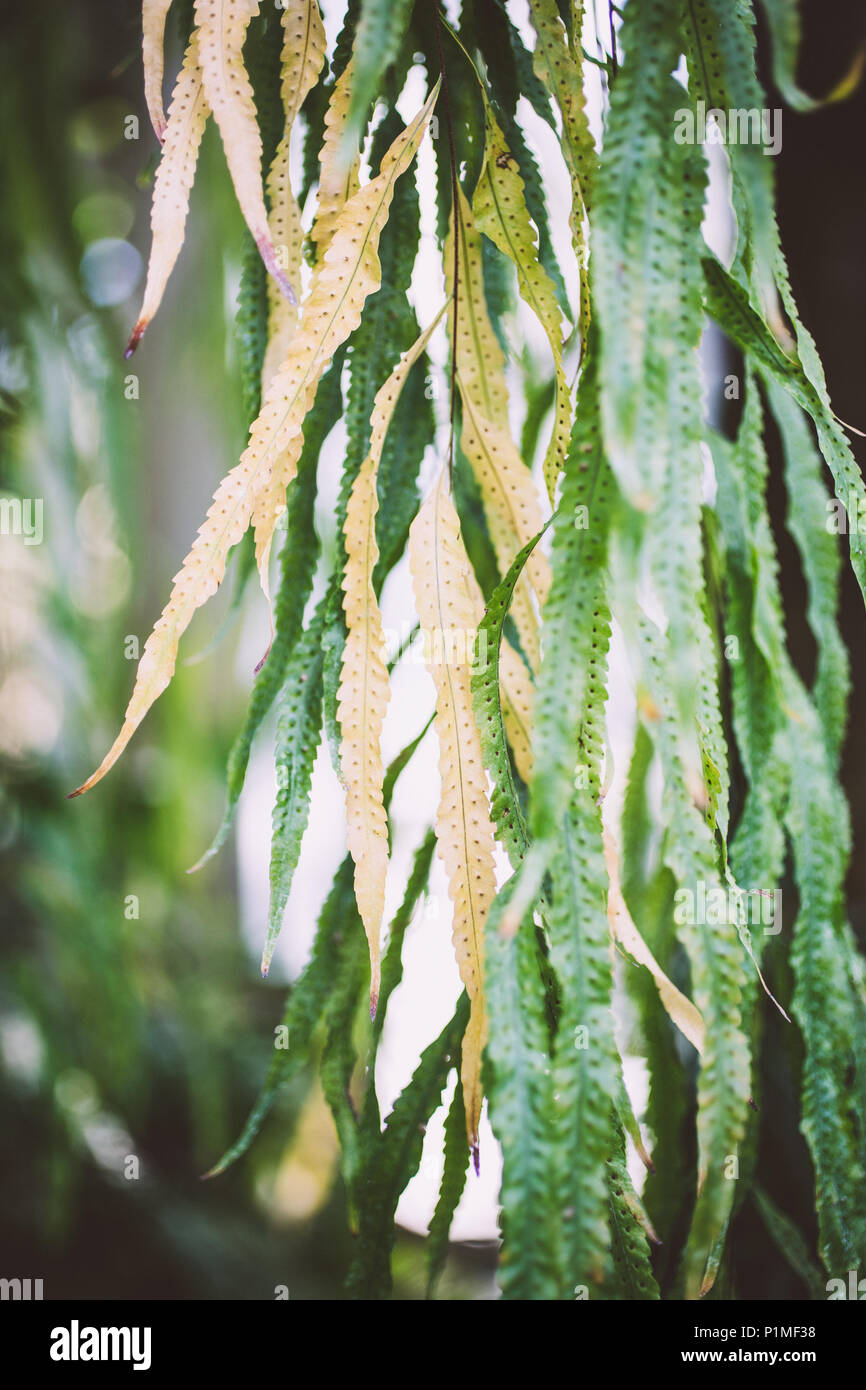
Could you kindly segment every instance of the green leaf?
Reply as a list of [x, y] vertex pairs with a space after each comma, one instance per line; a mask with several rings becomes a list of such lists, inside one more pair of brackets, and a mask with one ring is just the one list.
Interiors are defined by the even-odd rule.
[[675, 111], [683, 105], [685, 92], [668, 74], [676, 67], [681, 46], [677, 26], [679, 5], [671, 0], [630, 0], [620, 35], [626, 59], [613, 88], [604, 141], [604, 157], [597, 187], [590, 273], [601, 331], [601, 410], [611, 465], [625, 497], [641, 511], [649, 511], [659, 503], [669, 446], [666, 386], [671, 372], [670, 355], [690, 356], [700, 333], [700, 311], [695, 312], [695, 283], [705, 170], [700, 147], [674, 142]]
[[322, 716], [322, 634], [325, 611], [324, 601], [319, 606], [308, 628], [301, 638], [289, 663], [284, 683], [278, 699], [275, 762], [277, 773], [277, 795], [273, 810], [270, 879], [271, 886], [268, 930], [262, 958], [262, 974], [267, 975], [300, 854], [301, 842], [308, 823], [311, 781], [320, 736]]
[[516, 584], [532, 551], [547, 528], [549, 521], [540, 533], [518, 552], [505, 578], [495, 588], [488, 601], [484, 617], [478, 627], [477, 649], [486, 651], [486, 660], [473, 666], [471, 681], [475, 717], [481, 737], [482, 754], [485, 766], [492, 779], [491, 815], [498, 837], [505, 846], [515, 870], [528, 850], [527, 831], [511, 765], [502, 713], [499, 673], [499, 661], [504, 623]]
[[390, 1257], [395, 1237], [394, 1215], [402, 1192], [419, 1167], [422, 1154], [424, 1128], [438, 1106], [450, 1072], [459, 1064], [460, 1042], [469, 1018], [469, 998], [463, 994], [454, 1015], [436, 1040], [425, 1049], [411, 1080], [401, 1093], [386, 1121], [383, 1133], [365, 1141], [361, 1154], [361, 1165], [356, 1186], [359, 1221], [357, 1241], [347, 1286], [350, 1298], [380, 1299], [388, 1296], [391, 1286]]
[[[814, 1163], [819, 1225], [819, 1252], [829, 1274], [839, 1276], [861, 1259], [866, 1231], [862, 1172], [848, 1099], [854, 1042], [849, 959], [843, 913], [843, 886], [850, 841], [847, 807], [828, 755], [819, 718], [786, 653], [776, 570], [777, 565], [765, 500], [767, 470], [753, 390], [735, 450], [717, 449], [721, 521], [728, 551], [731, 603], [728, 622], [742, 628], [752, 607], [751, 632], [773, 678], [764, 682], [764, 707], [776, 700], [785, 776], [769, 782], [770, 787], [789, 784], [789, 795], [779, 805], [765, 804], [761, 820], [753, 814], [746, 841], [748, 857], [781, 866], [781, 847], [766, 825], [781, 814], [791, 844], [799, 903], [790, 952], [796, 983], [791, 1008], [802, 1034], [805, 1051], [801, 1095], [801, 1126]], [[752, 749], [751, 785], [766, 779], [766, 754], [760, 762], [760, 734], [743, 740], [743, 747]], [[739, 717], [745, 725], [758, 716], [761, 704]], [[761, 670], [746, 652], [745, 670]]]
[[504, 1299], [550, 1300], [560, 1296], [561, 1287], [558, 1256], [558, 1230], [551, 1167], [554, 1156], [554, 1107], [544, 989], [537, 968], [535, 936], [531, 916], [525, 916], [512, 935], [502, 930], [502, 914], [515, 882], [513, 878], [492, 905], [485, 930], [485, 983], [489, 1021], [489, 1037], [485, 1054], [485, 1085], [489, 1098], [491, 1124], [503, 1151], [503, 1174], [499, 1199], [503, 1242], [499, 1281]]
[[848, 72], [824, 99], [811, 98], [797, 83], [796, 76], [801, 39], [800, 0], [760, 0], [771, 36], [773, 59], [773, 80], [787, 105], [798, 111], [813, 111], [829, 103], [848, 98], [858, 87], [863, 65], [863, 48], [858, 50]]
[[811, 1298], [816, 1301], [826, 1299], [827, 1293], [825, 1282], [814, 1262], [806, 1241], [798, 1227], [772, 1199], [762, 1187], [755, 1187], [752, 1192], [752, 1198], [774, 1243], [790, 1266], [807, 1287]]
[[[588, 721], [596, 660], [606, 652], [609, 623], [604, 592], [604, 575], [615, 488], [602, 446], [598, 414], [597, 362], [590, 354], [580, 384], [576, 416], [559, 507], [554, 517], [552, 556], [553, 582], [544, 610], [544, 652], [537, 684], [534, 743], [535, 771], [531, 793], [529, 822], [531, 837], [544, 844], [555, 842], [561, 821], [573, 796], [578, 765], [587, 766], [591, 749], [562, 712]], [[585, 733], [591, 735], [591, 719]]]
[[381, 80], [386, 70], [396, 59], [412, 13], [413, 0], [361, 0], [352, 53], [353, 64], [352, 93], [347, 124], [347, 140], [355, 140], [369, 117], [371, 104], [381, 89]]
[[653, 1273], [645, 1225], [647, 1219], [631, 1182], [626, 1164], [624, 1144], [620, 1135], [617, 1152], [607, 1163], [607, 1177], [609, 1194], [612, 1256], [616, 1279], [617, 1297], [631, 1301], [648, 1301], [659, 1300], [660, 1292]]
[[291, 1079], [311, 1059], [317, 1030], [331, 993], [335, 971], [344, 957], [350, 962], [356, 958], [364, 959], [366, 943], [362, 927], [360, 933], [346, 932], [346, 919], [354, 907], [353, 864], [347, 855], [339, 869], [319, 917], [310, 960], [299, 978], [291, 988], [281, 1026], [285, 1033], [278, 1031], [274, 1054], [264, 1083], [239, 1138], [216, 1163], [206, 1176], [214, 1176], [224, 1171], [246, 1153], [279, 1093]]
[[444, 1134], [444, 1168], [436, 1207], [428, 1228], [427, 1247], [427, 1297], [432, 1298], [447, 1260], [450, 1229], [465, 1186], [470, 1160], [462, 1086], [458, 1070], [456, 1087], [445, 1123]]
[[[830, 499], [824, 480], [823, 468], [808, 425], [797, 405], [776, 381], [770, 380], [767, 384], [768, 399], [782, 438], [788, 501], [787, 525], [797, 544], [809, 592], [807, 616], [817, 647], [816, 673], [812, 692], [831, 759], [837, 763], [845, 734], [850, 683], [848, 655], [837, 624], [839, 602], [840, 558], [837, 539], [828, 528]], [[817, 524], [823, 516], [824, 526]]]
[[866, 598], [866, 547], [859, 518], [866, 514], [866, 492], [862, 476], [840, 425], [829, 406], [825, 388], [818, 389], [799, 362], [786, 356], [750, 302], [747, 293], [712, 257], [703, 260], [707, 311], [743, 352], [750, 355], [764, 377], [775, 379], [787, 390], [815, 424], [819, 446], [836, 484], [836, 496], [851, 522], [847, 526], [852, 568], [862, 592]]

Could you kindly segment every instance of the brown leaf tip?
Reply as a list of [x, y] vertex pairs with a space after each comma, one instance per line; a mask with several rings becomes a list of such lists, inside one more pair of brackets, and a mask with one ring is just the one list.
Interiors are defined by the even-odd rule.
[[147, 327], [147, 320], [140, 319], [134, 327], [124, 353], [124, 358], [128, 360], [135, 351]]

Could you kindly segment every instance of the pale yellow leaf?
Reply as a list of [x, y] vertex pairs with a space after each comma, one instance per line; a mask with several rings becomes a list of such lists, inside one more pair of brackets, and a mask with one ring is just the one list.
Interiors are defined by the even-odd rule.
[[142, 48], [144, 76], [145, 99], [152, 125], [157, 138], [162, 142], [165, 134], [166, 120], [163, 107], [164, 37], [166, 16], [172, 0], [142, 0]]
[[544, 462], [544, 475], [551, 504], [554, 500], [556, 480], [564, 465], [569, 444], [571, 424], [571, 400], [562, 357], [562, 317], [553, 283], [538, 259], [536, 235], [525, 200], [523, 182], [516, 162], [511, 154], [482, 87], [485, 109], [485, 152], [482, 170], [473, 198], [472, 210], [476, 225], [516, 267], [520, 294], [536, 315], [545, 332], [553, 355], [556, 385], [553, 426]]
[[499, 672], [501, 708], [507, 739], [513, 754], [518, 773], [528, 787], [531, 781], [534, 763], [531, 741], [534, 701], [534, 685], [525, 663], [504, 637], [501, 642]]
[[358, 190], [360, 159], [357, 148], [347, 160], [344, 141], [351, 98], [353, 63], [351, 59], [335, 83], [325, 117], [325, 129], [322, 147], [319, 156], [320, 169], [317, 212], [311, 231], [311, 239], [317, 247], [317, 257], [321, 257], [331, 241], [339, 212], [350, 197]]
[[257, 562], [262, 583], [267, 593], [267, 564], [275, 525], [286, 506], [286, 488], [295, 473], [302, 442], [302, 423], [320, 377], [337, 348], [359, 324], [364, 302], [382, 284], [377, 245], [389, 212], [396, 180], [410, 165], [426, 129], [439, 89], [438, 82], [421, 111], [396, 139], [383, 158], [379, 174], [350, 198], [338, 215], [331, 243], [315, 270], [298, 329], [289, 346], [287, 357], [270, 383], [261, 412], [252, 429], [248, 451], [260, 461], [265, 479], [253, 512]]
[[[268, 183], [271, 199], [269, 223], [275, 248], [298, 300], [301, 295], [301, 270], [303, 258], [304, 234], [300, 211], [289, 181], [288, 145], [286, 151], [278, 150], [270, 171]], [[299, 319], [299, 308], [284, 296], [272, 277], [268, 277], [268, 338], [262, 366], [262, 395], [266, 393], [269, 384], [286, 357], [289, 345], [296, 332]]]
[[446, 286], [450, 293], [454, 293], [454, 226], [456, 217], [458, 235], [457, 276], [458, 294], [451, 310], [451, 337], [455, 337], [453, 317], [456, 312], [456, 356], [463, 394], [468, 397], [487, 420], [504, 429], [508, 428], [508, 393], [504, 372], [504, 355], [489, 318], [485, 299], [480, 236], [467, 200], [458, 186], [458, 205], [453, 209], [444, 251]]
[[569, 44], [565, 28], [555, 0], [530, 0], [530, 14], [537, 38], [534, 54], [535, 71], [544, 85], [555, 97], [562, 119], [562, 148], [571, 179], [572, 199], [570, 222], [573, 243], [580, 271], [581, 293], [580, 319], [582, 345], [585, 345], [589, 321], [588, 249], [584, 223], [591, 203], [597, 154], [586, 114], [580, 38], [584, 4], [574, 5], [573, 12], [576, 28], [574, 51]]
[[307, 95], [317, 81], [326, 56], [326, 37], [318, 0], [285, 0], [282, 21], [284, 32], [281, 74], [281, 92], [286, 132], [290, 131]]
[[677, 988], [658, 963], [631, 918], [622, 895], [619, 879], [618, 854], [616, 843], [609, 829], [604, 830], [604, 850], [609, 880], [608, 915], [612, 933], [634, 960], [648, 969], [654, 980], [662, 1005], [674, 1024], [700, 1055], [703, 1055], [705, 1031], [702, 1015], [694, 1003]]
[[408, 373], [423, 351], [444, 312], [445, 306], [412, 346], [377, 393], [371, 418], [370, 452], [362, 464], [350, 494], [344, 530], [346, 561], [343, 584], [347, 634], [342, 663], [337, 715], [342, 734], [340, 757], [346, 796], [348, 846], [355, 865], [354, 884], [358, 907], [369, 943], [371, 970], [371, 1015], [375, 1015], [380, 983], [380, 939], [388, 864], [388, 826], [383, 801], [384, 766], [381, 745], [381, 733], [390, 693], [382, 618], [373, 586], [373, 572], [379, 555], [375, 534], [375, 521], [378, 510], [377, 472], [386, 433]]
[[[536, 535], [543, 525], [539, 495], [534, 480], [522, 460], [507, 428], [494, 425], [482, 415], [468, 392], [460, 391], [464, 410], [460, 442], [462, 450], [473, 469], [480, 490], [491, 539], [501, 572], [506, 573], [518, 551]], [[532, 599], [542, 606], [549, 591], [551, 578], [548, 558], [536, 546], [515, 588], [510, 609], [523, 647], [534, 671], [538, 668], [539, 654], [538, 626]], [[462, 367], [458, 367], [457, 382], [460, 389]]]
[[340, 760], [346, 795], [348, 847], [354, 861], [355, 895], [369, 945], [371, 972], [370, 1016], [375, 1016], [380, 984], [380, 939], [388, 864], [388, 824], [383, 802], [384, 766], [381, 747], [381, 734], [390, 694], [382, 618], [370, 578], [379, 554], [375, 536], [375, 520], [378, 509], [375, 459], [369, 455], [362, 465], [350, 495], [344, 532], [346, 564], [343, 583], [347, 633], [343, 656], [337, 715], [341, 731]]
[[[290, 151], [293, 125], [305, 98], [318, 79], [326, 54], [325, 33], [317, 0], [288, 0], [281, 18], [284, 32], [281, 64], [281, 92], [284, 114], [284, 130], [269, 170], [267, 182], [269, 228], [275, 251], [298, 300], [301, 294], [301, 271], [304, 236], [299, 207], [292, 188], [290, 174]], [[262, 371], [263, 394], [275, 372], [284, 359], [297, 324], [298, 310], [281, 292], [273, 278], [268, 278], [268, 339]]]
[[457, 515], [448, 491], [447, 470], [443, 469], [431, 494], [424, 503], [410, 529], [409, 556], [416, 606], [425, 643], [428, 667], [436, 688], [436, 725], [440, 748], [441, 797], [436, 820], [437, 850], [445, 865], [453, 908], [453, 938], [458, 967], [471, 1004], [470, 1020], [463, 1042], [461, 1072], [470, 1144], [476, 1155], [481, 1107], [481, 1059], [487, 1028], [483, 989], [483, 945], [485, 921], [495, 893], [494, 842], [479, 732], [474, 720], [470, 680], [475, 638], [475, 612]]
[[[452, 333], [456, 341], [456, 379], [463, 408], [461, 447], [476, 475], [492, 542], [501, 572], [506, 573], [517, 552], [541, 529], [543, 518], [538, 490], [511, 437], [503, 355], [488, 316], [484, 294], [480, 235], [465, 197], [458, 187], [458, 201], [452, 219], [444, 257], [447, 288], [453, 293], [455, 219], [457, 232], [457, 292], [452, 301]], [[539, 659], [538, 623], [532, 600], [543, 605], [550, 585], [550, 571], [547, 557], [536, 546], [515, 588], [511, 609], [523, 648], [534, 670]]]
[[195, 0], [195, 18], [199, 28], [200, 58], [206, 96], [220, 131], [227, 162], [240, 208], [265, 264], [290, 302], [296, 302], [295, 293], [275, 251], [268, 223], [261, 174], [262, 144], [251, 85], [243, 60], [243, 46], [250, 20], [259, 12], [259, 0]]
[[151, 211], [152, 242], [142, 307], [126, 350], [126, 357], [131, 355], [159, 307], [167, 282], [183, 243], [191, 187], [193, 182], [200, 143], [208, 115], [208, 108], [199, 60], [198, 33], [193, 31], [175, 87], [165, 129], [161, 158], [155, 175]]

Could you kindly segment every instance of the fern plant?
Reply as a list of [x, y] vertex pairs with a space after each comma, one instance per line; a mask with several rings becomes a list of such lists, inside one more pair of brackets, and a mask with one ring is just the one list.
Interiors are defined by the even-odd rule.
[[[198, 0], [180, 13], [186, 52], [166, 117], [161, 106], [166, 0], [144, 0], [145, 92], [162, 153], [153, 187], [153, 249], [131, 353], [152, 320], [180, 249], [201, 131], [212, 114], [249, 233], [238, 319], [251, 436], [218, 490], [145, 648], [118, 740], [76, 796], [107, 774], [173, 675], [180, 636], [222, 580], [231, 553], [258, 577], [272, 612], [272, 638], [229, 762], [225, 841], [258, 729], [273, 706], [280, 781], [273, 817], [270, 917], [262, 948], [267, 972], [307, 826], [313, 761], [324, 739], [345, 792], [348, 851], [321, 913], [311, 957], [286, 1004], [292, 1051], [278, 1051], [246, 1128], [214, 1172], [242, 1156], [281, 1087], [314, 1057], [337, 1130], [355, 1250], [348, 1289], [360, 1298], [388, 1295], [396, 1203], [420, 1164], [423, 1130], [457, 1074], [445, 1128], [444, 1176], [428, 1239], [430, 1291], [444, 1264], [452, 1219], [478, 1151], [483, 1104], [502, 1149], [500, 1290], [508, 1299], [693, 1298], [728, 1289], [732, 1223], [748, 1202], [813, 1287], [858, 1267], [866, 1252], [866, 999], [861, 958], [845, 914], [843, 884], [851, 837], [838, 775], [848, 692], [847, 658], [835, 621], [841, 564], [827, 515], [851, 513], [850, 562], [862, 589], [866, 558], [857, 521], [865, 490], [843, 426], [833, 413], [816, 347], [796, 309], [775, 217], [773, 177], [750, 0], [628, 0], [601, 37], [580, 1], [530, 0], [528, 26], [498, 0], [464, 0], [453, 27], [437, 4], [351, 0], [330, 52], [317, 1]], [[399, 912], [384, 923], [392, 792], [430, 725], [386, 768], [381, 745], [392, 669], [379, 602], [387, 575], [407, 564], [431, 683], [442, 788], [437, 817], [418, 847]], [[463, 997], [387, 1116], [380, 1116], [374, 1068], [388, 1003], [401, 979], [403, 939], [437, 853], [446, 869]], [[800, 1119], [814, 1174], [815, 1249], [753, 1179], [761, 1120], [760, 1063], [769, 1009], [796, 1040]], [[807, 684], [788, 655], [763, 443], [768, 416], [783, 438], [789, 529], [801, 556], [818, 665]], [[434, 122], [436, 235], [443, 281], [439, 312], [420, 325], [410, 292], [421, 232], [415, 159]], [[312, 522], [321, 444], [341, 416], [348, 435], [337, 507], [340, 543], [321, 599], [310, 606], [319, 547]], [[721, 386], [707, 377], [700, 345], [709, 318], [739, 353], [739, 424], [729, 438], [703, 408]], [[528, 109], [557, 134], [569, 204], [568, 266], [556, 261], [549, 194], [533, 152]], [[793, 107], [817, 105], [795, 85], [798, 27], [795, 0], [763, 0], [778, 86]], [[727, 264], [712, 254], [702, 234], [711, 143], [726, 163], [737, 235]], [[649, 1102], [637, 1118], [624, 1081], [625, 1032], [648, 1069]], [[440, 413], [426, 388], [434, 334], [448, 339], [447, 401]], [[543, 373], [519, 343], [517, 297], [536, 320], [548, 353]], [[405, 125], [396, 108], [422, 70], [429, 94]], [[615, 793], [610, 700], [629, 753]], [[603, 102], [601, 138], [586, 113], [590, 77]], [[639, 1195], [626, 1157], [633, 1148], [649, 1169]], [[774, 943], [775, 999], [762, 971], [768, 935]], [[772, 915], [791, 865], [784, 920]], [[521, 438], [514, 433], [516, 390], [525, 408]], [[282, 518], [286, 532], [277, 564], [270, 557]]]

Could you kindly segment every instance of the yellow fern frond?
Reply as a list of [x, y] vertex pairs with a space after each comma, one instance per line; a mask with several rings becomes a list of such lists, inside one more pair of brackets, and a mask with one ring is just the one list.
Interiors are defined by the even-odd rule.
[[473, 198], [472, 210], [476, 225], [517, 268], [520, 295], [536, 315], [546, 334], [554, 360], [556, 390], [553, 428], [544, 461], [544, 476], [551, 504], [554, 500], [556, 480], [564, 465], [569, 443], [571, 424], [571, 400], [562, 358], [562, 317], [553, 283], [538, 258], [535, 232], [525, 200], [523, 181], [482, 87], [485, 109], [485, 152], [482, 170]]
[[344, 531], [346, 558], [343, 585], [347, 629], [338, 694], [338, 720], [342, 733], [340, 759], [345, 784], [348, 844], [355, 865], [354, 884], [358, 907], [369, 943], [371, 970], [371, 1016], [375, 1016], [380, 982], [380, 939], [388, 863], [388, 826], [383, 801], [384, 766], [381, 747], [381, 733], [390, 693], [382, 618], [373, 586], [373, 572], [379, 556], [375, 533], [375, 520], [378, 510], [377, 473], [386, 434], [408, 373], [426, 346], [444, 311], [444, 307], [411, 347], [376, 395], [372, 414], [370, 451], [363, 463], [350, 494]]
[[703, 1017], [695, 1004], [672, 982], [658, 963], [632, 920], [622, 896], [619, 878], [619, 858], [616, 843], [609, 829], [604, 830], [604, 851], [609, 880], [608, 903], [608, 916], [613, 936], [638, 963], [648, 969], [653, 978], [662, 1005], [673, 1023], [702, 1056], [704, 1051], [705, 1029]]
[[142, 50], [144, 73], [145, 100], [153, 128], [161, 144], [165, 135], [166, 121], [163, 107], [164, 41], [165, 22], [171, 0], [142, 0]]
[[473, 714], [470, 674], [475, 638], [475, 615], [467, 573], [468, 562], [461, 538], [457, 515], [448, 492], [447, 470], [443, 469], [433, 490], [421, 508], [410, 530], [409, 555], [416, 607], [424, 637], [428, 666], [436, 688], [436, 726], [439, 739], [442, 788], [436, 823], [438, 851], [447, 871], [450, 896], [454, 904], [453, 937], [458, 967], [471, 1004], [470, 1019], [463, 1042], [461, 1071], [470, 1144], [477, 1161], [478, 1132], [481, 1110], [481, 1057], [487, 1033], [483, 988], [483, 944], [485, 920], [495, 893], [494, 834], [490, 819], [480, 738]]
[[271, 237], [265, 205], [261, 173], [262, 144], [251, 85], [243, 60], [243, 48], [249, 22], [259, 13], [259, 0], [195, 0], [195, 18], [199, 28], [200, 58], [206, 96], [220, 132], [228, 166], [240, 208], [265, 264], [290, 302], [295, 303], [295, 293], [285, 272], [280, 265]]
[[360, 159], [357, 149], [347, 162], [344, 142], [352, 92], [353, 63], [351, 59], [334, 86], [325, 118], [325, 132], [319, 157], [320, 169], [317, 212], [311, 231], [311, 239], [316, 246], [317, 258], [321, 258], [331, 241], [339, 212], [351, 196], [358, 190]]
[[159, 307], [167, 282], [183, 243], [190, 193], [202, 136], [208, 116], [208, 108], [199, 58], [198, 33], [193, 31], [175, 87], [164, 132], [162, 155], [155, 175], [151, 213], [152, 242], [142, 306], [126, 350], [127, 358], [131, 355]]
[[421, 111], [395, 140], [383, 158], [379, 174], [350, 198], [338, 215], [331, 244], [314, 273], [298, 330], [291, 341], [285, 361], [270, 383], [261, 412], [252, 430], [247, 453], [259, 461], [264, 481], [253, 511], [257, 563], [262, 583], [267, 593], [267, 564], [275, 526], [285, 507], [285, 489], [295, 474], [302, 441], [301, 426], [318, 381], [336, 349], [359, 324], [364, 302], [382, 283], [377, 244], [389, 212], [396, 180], [408, 167], [426, 130], [439, 90], [438, 82]]
[[281, 92], [286, 132], [290, 132], [308, 93], [315, 84], [326, 58], [326, 37], [318, 0], [286, 0], [282, 18], [284, 33], [281, 73]]
[[[541, 528], [543, 521], [538, 490], [511, 437], [508, 416], [508, 395], [503, 366], [503, 355], [490, 322], [484, 296], [480, 235], [465, 197], [460, 189], [445, 250], [446, 284], [453, 293], [455, 216], [457, 229], [457, 293], [452, 303], [452, 318], [456, 314], [456, 379], [463, 407], [461, 446], [477, 478], [494, 549], [503, 575], [517, 553]], [[535, 670], [539, 657], [538, 628], [531, 595], [542, 605], [550, 586], [549, 562], [536, 547], [515, 589], [512, 611], [522, 645]]]
[[390, 694], [382, 617], [370, 579], [379, 554], [375, 536], [375, 520], [378, 509], [376, 485], [376, 461], [371, 454], [363, 463], [350, 495], [344, 532], [346, 563], [343, 585], [347, 631], [338, 696], [338, 720], [342, 733], [340, 759], [346, 794], [348, 848], [354, 861], [355, 895], [369, 945], [371, 972], [370, 1013], [375, 1016], [380, 984], [380, 939], [388, 864], [388, 824], [383, 802], [384, 765], [381, 748], [381, 734]]
[[219, 486], [204, 523], [175, 580], [170, 598], [142, 652], [133, 692], [120, 733], [96, 772], [71, 795], [78, 795], [94, 786], [115, 763], [150, 707], [168, 685], [175, 668], [179, 640], [196, 610], [215, 592], [224, 574], [227, 556], [252, 521], [257, 527], [257, 555], [265, 589], [267, 560], [276, 520], [285, 506], [285, 490], [296, 470], [304, 415], [313, 398], [317, 382], [334, 351], [357, 326], [365, 298], [378, 287], [381, 275], [376, 248], [390, 206], [394, 183], [412, 159], [429, 120], [439, 89], [438, 82], [421, 111], [383, 157], [381, 172], [344, 209], [331, 247], [313, 282], [301, 329], [293, 342], [287, 362], [273, 380], [243, 456]]
[[[472, 467], [480, 490], [491, 539], [501, 572], [505, 573], [519, 550], [538, 533], [543, 523], [538, 492], [531, 474], [522, 461], [508, 429], [494, 425], [482, 415], [468, 392], [460, 391], [464, 410], [460, 443], [462, 450]], [[541, 606], [545, 600], [551, 583], [548, 559], [536, 546], [515, 588], [511, 610], [523, 648], [533, 668], [537, 669], [539, 657], [538, 625], [532, 601], [532, 594]], [[457, 381], [460, 388], [462, 370], [458, 365]]]
[[524, 662], [504, 637], [500, 649], [499, 677], [501, 692], [501, 706], [506, 735], [520, 776], [528, 786], [531, 782], [534, 763], [531, 742], [534, 701], [534, 685]]
[[[458, 236], [456, 316], [457, 361], [462, 394], [474, 403], [478, 411], [492, 424], [508, 429], [508, 393], [504, 372], [504, 355], [488, 315], [484, 288], [480, 236], [467, 200], [458, 185], [458, 201], [452, 212], [444, 253], [447, 289], [454, 293], [454, 231], [456, 218]], [[450, 330], [454, 336], [453, 317]]]
[[580, 272], [581, 303], [580, 307], [581, 339], [585, 345], [589, 319], [588, 250], [584, 225], [591, 199], [596, 159], [596, 152], [586, 115], [581, 60], [580, 37], [583, 15], [583, 3], [573, 6], [574, 50], [570, 47], [565, 29], [555, 0], [530, 0], [530, 15], [537, 37], [534, 55], [535, 71], [546, 88], [554, 94], [562, 119], [562, 147], [572, 184], [572, 206], [570, 218], [572, 238]]
[[[298, 300], [301, 293], [301, 270], [304, 235], [299, 207], [291, 186], [290, 171], [290, 146], [294, 122], [306, 96], [316, 82], [326, 56], [325, 33], [317, 0], [289, 0], [281, 16], [284, 32], [282, 53], [281, 92], [284, 114], [284, 132], [277, 148], [268, 174], [267, 185], [271, 239]], [[297, 324], [298, 311], [281, 292], [273, 279], [268, 277], [268, 339], [262, 373], [263, 393], [284, 358]]]

